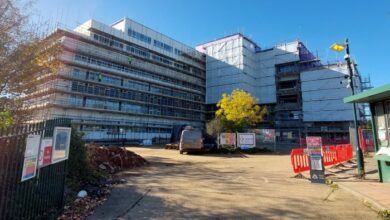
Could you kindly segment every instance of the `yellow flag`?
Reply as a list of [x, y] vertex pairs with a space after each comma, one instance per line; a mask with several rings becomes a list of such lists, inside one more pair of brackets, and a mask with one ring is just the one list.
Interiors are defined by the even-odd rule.
[[335, 50], [333, 51], [339, 52], [343, 51], [345, 49], [345, 45], [336, 43], [335, 43], [331, 45], [330, 49]]

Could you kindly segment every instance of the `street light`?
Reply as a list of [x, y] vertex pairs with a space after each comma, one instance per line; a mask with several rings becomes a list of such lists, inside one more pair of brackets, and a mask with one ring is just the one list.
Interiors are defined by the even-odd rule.
[[[348, 38], [347, 38], [344, 44], [335, 43], [331, 45], [330, 49], [335, 50], [333, 51], [339, 52], [343, 51], [345, 49], [346, 53], [344, 57], [345, 61], [346, 60], [349, 72], [349, 76], [346, 78], [348, 78], [349, 86], [350, 87], [352, 91], [352, 95], [356, 94], [355, 93], [354, 83], [353, 78], [353, 73], [351, 64], [349, 47]], [[358, 174], [360, 178], [363, 178], [365, 174], [364, 169], [364, 161], [362, 151], [360, 147], [359, 141], [358, 126], [356, 108], [356, 103], [353, 103], [354, 119], [355, 134], [356, 148], [356, 155], [358, 170]]]

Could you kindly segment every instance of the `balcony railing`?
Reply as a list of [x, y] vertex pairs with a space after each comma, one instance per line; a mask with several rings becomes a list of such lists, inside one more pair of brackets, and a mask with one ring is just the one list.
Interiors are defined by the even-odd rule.
[[298, 103], [279, 103], [281, 104], [277, 104], [275, 108], [276, 111], [287, 110], [296, 110], [301, 109], [301, 105]]
[[285, 88], [281, 89], [279, 88], [277, 92], [280, 95], [286, 95], [295, 94], [299, 92], [299, 88], [297, 87], [293, 87], [291, 88]]

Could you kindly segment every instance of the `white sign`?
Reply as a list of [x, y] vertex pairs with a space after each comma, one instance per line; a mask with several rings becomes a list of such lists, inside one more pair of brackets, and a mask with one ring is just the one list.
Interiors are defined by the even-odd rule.
[[69, 153], [70, 142], [71, 134], [71, 128], [67, 127], [55, 127], [54, 131], [53, 140], [52, 161], [52, 163], [55, 163], [68, 159]]
[[237, 134], [238, 146], [241, 147], [255, 147], [256, 145], [255, 137], [255, 133], [239, 133]]
[[27, 157], [38, 156], [39, 153], [40, 141], [41, 136], [39, 135], [28, 135], [26, 142], [26, 146], [25, 153], [24, 157], [26, 158]]
[[41, 136], [39, 135], [28, 135], [27, 139], [26, 140], [26, 146], [24, 156], [24, 160], [23, 167], [22, 176], [21, 180], [22, 182], [35, 177], [36, 176], [37, 162], [38, 157], [41, 138]]

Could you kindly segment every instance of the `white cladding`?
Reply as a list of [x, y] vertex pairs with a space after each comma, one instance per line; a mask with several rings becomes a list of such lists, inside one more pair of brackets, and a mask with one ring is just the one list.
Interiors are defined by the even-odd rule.
[[242, 89], [249, 92], [257, 98], [259, 104], [269, 104], [276, 103], [275, 65], [299, 60], [298, 47], [298, 41], [276, 45], [276, 46], [269, 50], [259, 51], [257, 45], [240, 34], [230, 36], [198, 46], [197, 50], [207, 54], [206, 63], [206, 104], [214, 104], [218, 102], [224, 93], [229, 93], [235, 89]]
[[[351, 95], [351, 89], [346, 87], [346, 83], [339, 83], [341, 82], [345, 82], [345, 76], [348, 75], [348, 70], [346, 64], [342, 65], [337, 65], [325, 66], [321, 68], [313, 70], [301, 72], [300, 76], [301, 78], [303, 120], [307, 122], [316, 121], [353, 121], [353, 108], [352, 104], [342, 102], [344, 98]], [[359, 85], [359, 81], [354, 84]], [[359, 92], [359, 87], [357, 89]]]
[[252, 44], [239, 35], [235, 35], [222, 40], [213, 42], [202, 47], [198, 47], [197, 49], [202, 51], [208, 55], [206, 58], [206, 103], [214, 103], [218, 102], [224, 93], [229, 93], [233, 90], [239, 88], [254, 94], [254, 86], [255, 80], [253, 70], [254, 61], [244, 60], [244, 54], [252, 55], [247, 51], [252, 48], [254, 54], [254, 44]]
[[[202, 60], [203, 54], [191, 47], [177, 41], [169, 37], [147, 27], [139, 23], [127, 18], [124, 18], [110, 26], [95, 20], [91, 19], [77, 27], [74, 31], [78, 33], [86, 35], [92, 38], [93, 36], [89, 29], [95, 29], [133, 43], [173, 58], [185, 62], [190, 63], [203, 69], [202, 65], [199, 64], [181, 56], [180, 53], [184, 53], [188, 54], [192, 57]], [[146, 38], [150, 38], [150, 41], [144, 41], [138, 38], [132, 37], [129, 34], [129, 29], [136, 32], [137, 37], [141, 34]], [[169, 47], [173, 47], [171, 51], [165, 50], [159, 47], [155, 46], [154, 40], [159, 41]], [[181, 52], [179, 53], [175, 52], [176, 50]]]

